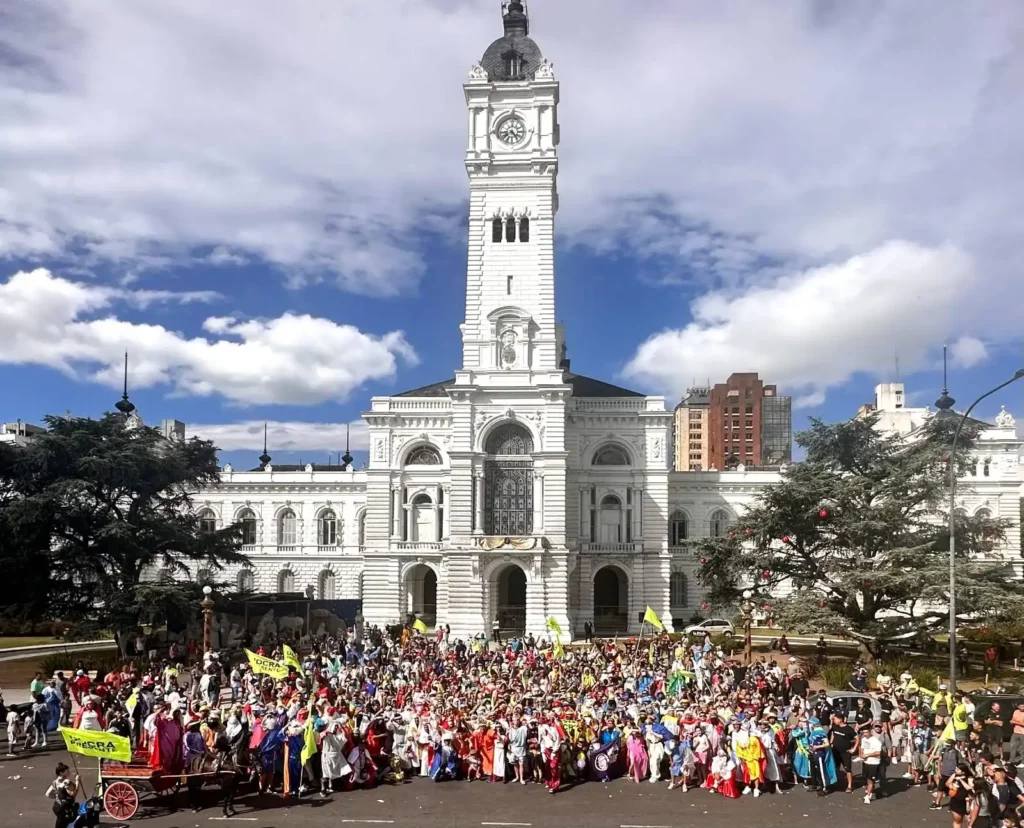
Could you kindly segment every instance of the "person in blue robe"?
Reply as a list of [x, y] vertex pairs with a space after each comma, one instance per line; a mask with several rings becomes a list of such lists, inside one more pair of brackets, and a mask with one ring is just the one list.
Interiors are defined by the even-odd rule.
[[823, 795], [837, 780], [837, 776], [830, 738], [828, 732], [821, 724], [817, 718], [811, 718], [808, 740], [811, 751], [811, 770], [816, 783]]
[[268, 715], [263, 721], [264, 733], [258, 748], [259, 753], [260, 769], [259, 789], [261, 793], [268, 792], [272, 789], [275, 776], [283, 770], [283, 747], [286, 737], [283, 730], [277, 726], [276, 718]]
[[798, 725], [791, 730], [790, 734], [794, 747], [792, 763], [795, 775], [803, 783], [806, 788], [810, 788], [810, 783], [813, 777], [811, 766], [811, 752], [809, 740], [810, 732], [809, 723], [805, 720], [801, 720]]

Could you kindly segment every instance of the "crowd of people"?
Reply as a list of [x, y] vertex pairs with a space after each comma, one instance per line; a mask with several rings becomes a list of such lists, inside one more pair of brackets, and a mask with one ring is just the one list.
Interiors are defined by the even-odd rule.
[[[590, 780], [606, 781], [623, 775], [633, 783], [664, 784], [671, 790], [704, 789], [725, 798], [782, 794], [800, 786], [821, 796], [854, 792], [856, 776], [863, 776], [863, 804], [915, 783], [933, 790], [932, 808], [949, 807], [954, 826], [970, 828], [980, 816], [1016, 825], [1024, 791], [1015, 765], [1024, 765], [1024, 702], [1014, 711], [1011, 755], [1003, 755], [1002, 719], [997, 707], [976, 720], [969, 696], [952, 697], [944, 687], [920, 688], [911, 675], [869, 677], [866, 668], [855, 669], [849, 689], [864, 691], [853, 707], [812, 688], [804, 661], [761, 656], [748, 666], [705, 641], [675, 641], [666, 635], [640, 640], [599, 640], [566, 649], [530, 635], [505, 641], [453, 640], [444, 626], [428, 636], [410, 628], [353, 630], [338, 639], [323, 637], [295, 659], [287, 677], [276, 679], [254, 673], [248, 662], [227, 660], [208, 650], [191, 665], [165, 658], [130, 663], [92, 681], [82, 665], [71, 679], [37, 677], [31, 725], [36, 746], [55, 720], [85, 729], [108, 730], [131, 739], [137, 759], [171, 775], [213, 767], [250, 779], [262, 796], [298, 797], [424, 779], [544, 786], [552, 795]], [[279, 641], [262, 648], [259, 654], [278, 660], [290, 655]], [[22, 729], [9, 727], [10, 751], [27, 744]], [[198, 811], [202, 803], [199, 787], [189, 786], [189, 804]], [[233, 787], [224, 804], [225, 815], [234, 814]]]

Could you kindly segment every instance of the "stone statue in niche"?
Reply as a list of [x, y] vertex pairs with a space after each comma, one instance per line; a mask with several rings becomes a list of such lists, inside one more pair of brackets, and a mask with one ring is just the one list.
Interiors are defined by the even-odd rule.
[[502, 366], [508, 368], [513, 366], [516, 361], [516, 335], [514, 331], [510, 330], [504, 330], [500, 336], [500, 356]]

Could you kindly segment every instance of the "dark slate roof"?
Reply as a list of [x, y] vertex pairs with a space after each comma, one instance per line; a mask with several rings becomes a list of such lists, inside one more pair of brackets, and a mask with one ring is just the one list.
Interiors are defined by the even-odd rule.
[[[607, 398], [624, 397], [644, 397], [644, 394], [617, 386], [603, 381], [577, 374], [566, 372], [564, 381], [572, 387], [574, 397], [590, 398], [601, 397]], [[455, 384], [455, 378], [447, 380], [398, 394], [397, 397], [447, 397], [447, 389]]]
[[[486, 50], [481, 60], [481, 67], [487, 71], [489, 81], [532, 80], [543, 59], [542, 53], [535, 41], [524, 34], [510, 33], [493, 42]], [[522, 72], [519, 77], [508, 77], [507, 66], [504, 55], [513, 51], [520, 55]]]

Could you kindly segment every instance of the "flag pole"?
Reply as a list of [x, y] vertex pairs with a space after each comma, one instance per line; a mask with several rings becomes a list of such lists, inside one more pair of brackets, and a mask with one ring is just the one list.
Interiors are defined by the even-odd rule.
[[636, 650], [634, 654], [634, 660], [638, 655], [641, 644], [644, 627], [646, 623], [646, 616], [642, 622], [641, 629], [638, 636]]

